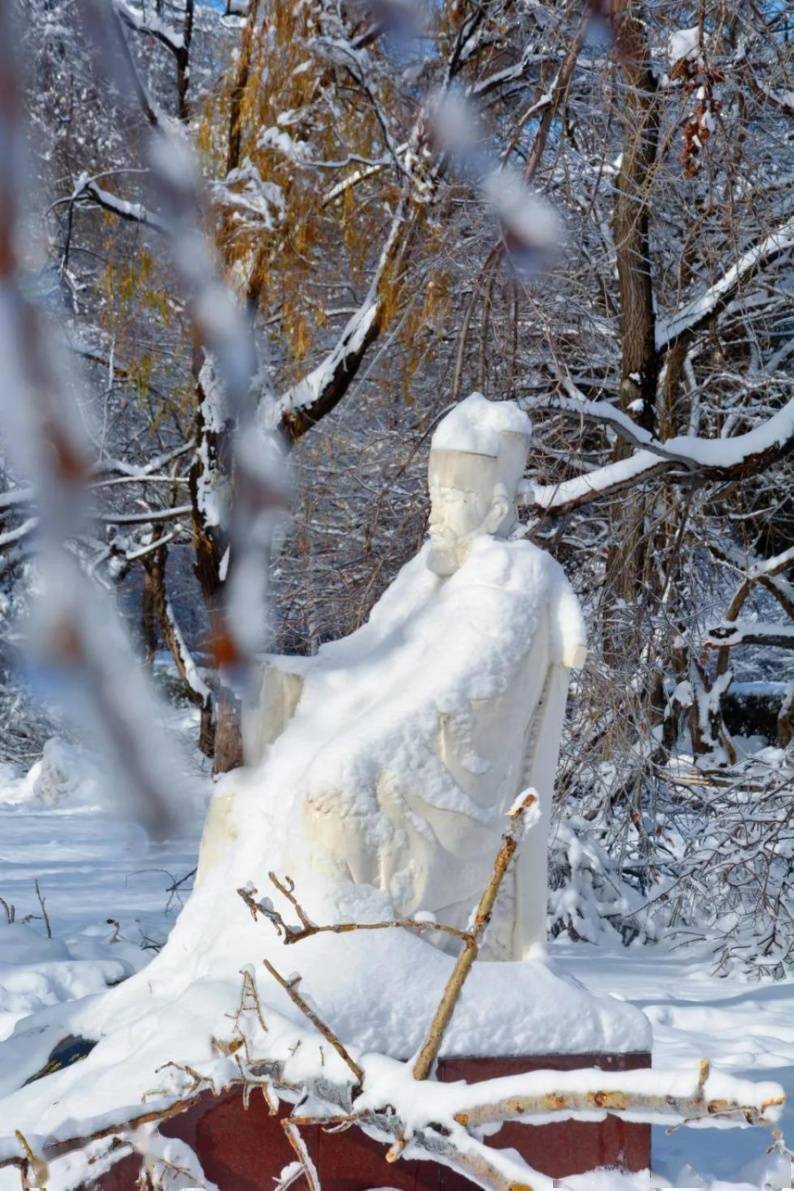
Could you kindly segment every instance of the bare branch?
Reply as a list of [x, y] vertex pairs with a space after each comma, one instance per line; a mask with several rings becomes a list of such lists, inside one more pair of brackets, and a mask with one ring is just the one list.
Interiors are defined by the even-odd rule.
[[354, 1075], [357, 1085], [363, 1085], [364, 1079], [364, 1071], [360, 1066], [351, 1056], [341, 1041], [331, 1029], [316, 1013], [301, 995], [297, 988], [300, 978], [287, 979], [266, 959], [262, 961], [270, 974], [284, 990], [296, 1006], [341, 1057]]

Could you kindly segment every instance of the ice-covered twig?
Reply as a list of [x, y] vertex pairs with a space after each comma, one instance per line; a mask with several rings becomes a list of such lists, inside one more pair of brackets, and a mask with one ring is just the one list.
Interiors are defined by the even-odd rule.
[[743, 253], [736, 262], [714, 283], [703, 292], [687, 302], [674, 314], [658, 322], [656, 330], [656, 352], [664, 352], [683, 336], [692, 334], [708, 320], [724, 308], [744, 281], [760, 269], [772, 263], [794, 248], [794, 218], [789, 218], [786, 222]]
[[296, 1006], [304, 1015], [312, 1025], [336, 1051], [347, 1065], [355, 1077], [358, 1085], [363, 1084], [364, 1072], [360, 1065], [353, 1059], [339, 1038], [319, 1016], [303, 997], [298, 990], [299, 977], [287, 979], [266, 959], [262, 961], [269, 973], [284, 990]]
[[789, 568], [794, 568], [794, 546], [773, 557], [766, 559], [746, 555], [728, 543], [711, 539], [709, 546], [711, 553], [721, 561], [739, 570], [743, 577], [726, 613], [725, 621], [735, 620], [754, 585], [758, 584], [770, 592], [789, 615], [794, 619], [794, 587], [782, 577], [782, 572]]
[[437, 99], [433, 115], [434, 129], [441, 149], [448, 155], [453, 168], [462, 178], [476, 188], [485, 204], [494, 214], [498, 222], [503, 248], [514, 267], [520, 274], [533, 274], [543, 267], [557, 249], [562, 237], [562, 228], [556, 212], [546, 200], [528, 188], [523, 178], [510, 167], [502, 164], [490, 150], [477, 113], [465, 96], [446, 89]]
[[296, 1155], [307, 1184], [309, 1191], [322, 1191], [317, 1170], [294, 1120], [287, 1118], [281, 1122], [285, 1135]]

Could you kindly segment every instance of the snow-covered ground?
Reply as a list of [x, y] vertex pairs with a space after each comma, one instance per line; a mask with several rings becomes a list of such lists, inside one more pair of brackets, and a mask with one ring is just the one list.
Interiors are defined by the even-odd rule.
[[[194, 866], [200, 824], [182, 839], [158, 844], [148, 842], [141, 829], [82, 802], [75, 791], [53, 806], [29, 798], [16, 779], [0, 791], [0, 897], [16, 909], [17, 923], [8, 927], [0, 904], [0, 1038], [7, 1036], [17, 1019], [47, 1004], [95, 992], [131, 973], [154, 953], [140, 948], [141, 942], [164, 940], [178, 913], [182, 888], [171, 895], [168, 889]], [[742, 1077], [778, 1080], [794, 1097], [794, 979], [767, 986], [711, 977], [705, 952], [673, 952], [657, 947], [607, 950], [586, 945], [554, 944], [553, 963], [597, 992], [617, 995], [640, 1007], [654, 1024], [654, 1064], [665, 1067], [690, 1066], [703, 1055], [716, 1067]], [[729, 1188], [744, 1191], [791, 1186], [789, 1167], [778, 1155], [766, 1155], [769, 1136], [763, 1130], [679, 1130], [671, 1134], [657, 1128], [654, 1139], [654, 1186]], [[40, 914], [34, 880], [44, 896], [54, 938], [49, 941], [41, 918], [19, 925], [26, 914]], [[578, 1191], [612, 1191], [608, 1176], [573, 1181]], [[788, 1106], [783, 1122], [784, 1133], [794, 1137], [794, 1112]]]
[[[776, 1080], [783, 1085], [789, 1098], [780, 1127], [790, 1143], [794, 1132], [794, 979], [770, 984], [743, 983], [734, 978], [714, 978], [706, 951], [672, 952], [658, 945], [608, 950], [583, 944], [554, 944], [551, 954], [561, 969], [579, 978], [594, 992], [623, 996], [644, 1011], [651, 1021], [654, 1035], [654, 1065], [667, 1067], [690, 1066], [701, 1057], [708, 1057], [714, 1067], [743, 1078]], [[752, 1189], [792, 1187], [790, 1164], [776, 1155], [766, 1155], [770, 1136], [761, 1130], [723, 1130], [683, 1128], [671, 1133], [655, 1128], [653, 1146], [654, 1170], [676, 1187], [698, 1188], [710, 1186], [745, 1184]]]

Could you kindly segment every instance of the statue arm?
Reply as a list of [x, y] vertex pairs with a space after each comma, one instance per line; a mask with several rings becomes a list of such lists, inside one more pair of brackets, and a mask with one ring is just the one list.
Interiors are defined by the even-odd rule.
[[583, 668], [587, 654], [585, 625], [578, 599], [566, 577], [560, 574], [556, 592], [548, 611], [550, 650], [542, 694], [530, 724], [527, 740], [523, 784], [524, 788], [534, 788], [539, 795], [542, 819], [523, 842], [516, 865], [517, 911], [514, 938], [514, 958], [528, 958], [544, 948], [546, 936], [546, 906], [548, 887], [548, 844], [554, 787], [571, 670]]
[[586, 629], [580, 605], [577, 597], [566, 577], [561, 574], [552, 612], [551, 623], [552, 654], [555, 662], [567, 669], [582, 669], [587, 658]]

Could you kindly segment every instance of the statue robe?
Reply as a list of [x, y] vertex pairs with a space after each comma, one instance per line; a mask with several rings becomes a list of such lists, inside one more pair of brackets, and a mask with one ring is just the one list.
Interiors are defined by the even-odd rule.
[[508, 811], [520, 791], [534, 786], [540, 797], [543, 820], [528, 835], [497, 903], [484, 954], [491, 958], [523, 958], [545, 940], [546, 838], [570, 666], [581, 663], [584, 635], [578, 604], [559, 565], [529, 542], [476, 537], [466, 562], [450, 578], [441, 579], [427, 568], [427, 545], [408, 563], [376, 604], [366, 624], [345, 639], [324, 645], [312, 659], [272, 658], [265, 668], [261, 703], [244, 724], [247, 759], [260, 767], [262, 798], [277, 800], [296, 860], [295, 878], [307, 865], [314, 879], [372, 885], [388, 893], [397, 916], [429, 911], [439, 921], [463, 929], [491, 872]]

